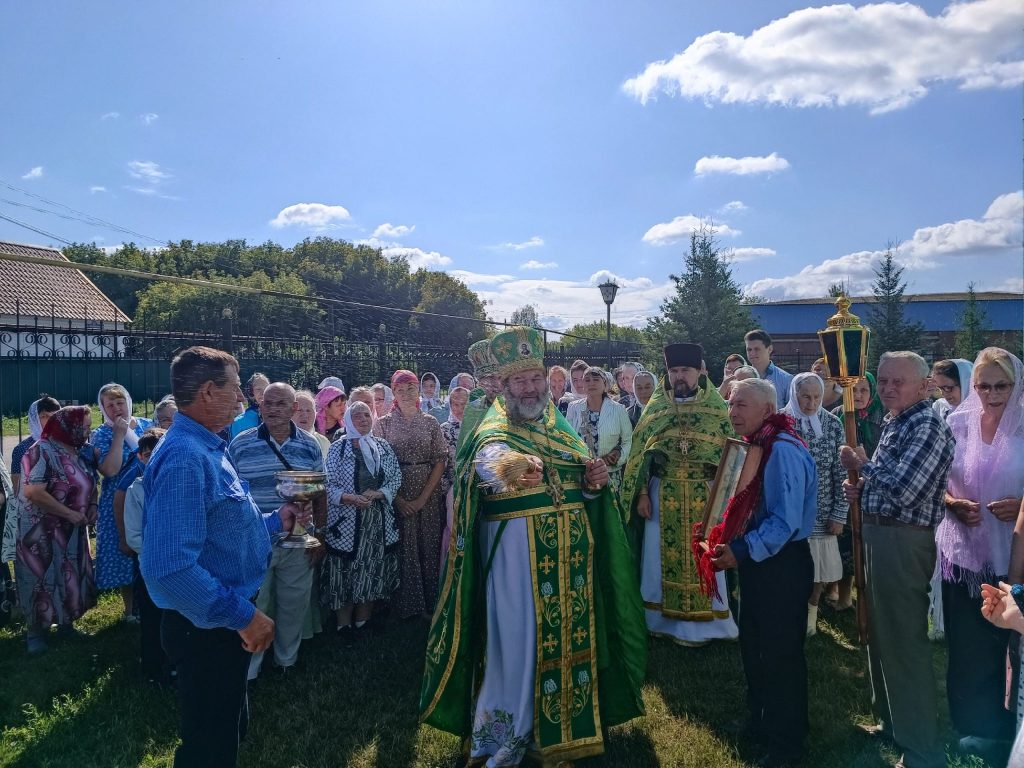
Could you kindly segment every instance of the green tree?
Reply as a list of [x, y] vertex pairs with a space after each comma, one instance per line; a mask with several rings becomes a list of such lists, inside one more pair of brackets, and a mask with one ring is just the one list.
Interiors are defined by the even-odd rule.
[[841, 281], [839, 282], [830, 284], [827, 290], [826, 296], [830, 298], [837, 298], [842, 295], [849, 297], [849, 293], [850, 289], [848, 284]]
[[869, 354], [868, 369], [876, 370], [880, 355], [888, 351], [907, 350], [916, 351], [920, 349], [923, 324], [906, 320], [905, 307], [907, 301], [904, 297], [906, 283], [901, 280], [904, 268], [897, 265], [893, 254], [898, 245], [890, 243], [880, 265], [874, 269], [876, 279], [872, 286], [875, 301], [867, 310], [867, 323], [872, 333]]
[[514, 310], [510, 319], [511, 324], [515, 325], [535, 327], [540, 326], [539, 318], [536, 307], [531, 304], [527, 304], [515, 310]]
[[[604, 340], [606, 336], [606, 325], [604, 321], [595, 321], [590, 323], [579, 323], [568, 328], [563, 332], [568, 335], [585, 337], [591, 339]], [[644, 331], [635, 327], [620, 325], [612, 323], [610, 327], [612, 341], [628, 342], [638, 344], [645, 344], [649, 341]], [[566, 338], [567, 342], [572, 340]]]
[[972, 281], [968, 286], [967, 297], [962, 311], [958, 317], [959, 328], [954, 341], [955, 353], [958, 357], [973, 361], [980, 350], [986, 346], [986, 331], [988, 327], [987, 315], [978, 303], [974, 285]]
[[730, 263], [723, 255], [714, 236], [714, 229], [704, 228], [692, 234], [689, 252], [683, 257], [683, 273], [670, 275], [675, 287], [674, 293], [663, 302], [660, 316], [652, 319], [647, 326], [648, 335], [659, 344], [687, 341], [703, 344], [708, 370], [720, 371], [722, 362], [728, 354], [743, 350], [743, 335], [754, 326], [749, 307], [745, 304], [742, 289], [733, 277]]
[[477, 294], [460, 281], [443, 272], [428, 271], [420, 269], [413, 276], [413, 281], [419, 293], [419, 303], [414, 307], [415, 311], [443, 314], [476, 319], [463, 321], [441, 318], [413, 316], [409, 322], [414, 338], [423, 344], [438, 344], [440, 339], [457, 347], [462, 342], [468, 347], [474, 341], [488, 335], [491, 328], [490, 324], [479, 322], [486, 319], [484, 307]]
[[[310, 328], [321, 322], [321, 311], [314, 303], [293, 299], [256, 294], [248, 294], [169, 282], [157, 282], [140, 292], [135, 322], [149, 329], [184, 331], [220, 331], [224, 309], [231, 309], [234, 334], [238, 336], [269, 335], [296, 338], [306, 334]], [[221, 283], [229, 283], [260, 289], [306, 295], [308, 289], [301, 279], [292, 274], [280, 275], [274, 279], [259, 271], [245, 277], [211, 274], [211, 279]]]

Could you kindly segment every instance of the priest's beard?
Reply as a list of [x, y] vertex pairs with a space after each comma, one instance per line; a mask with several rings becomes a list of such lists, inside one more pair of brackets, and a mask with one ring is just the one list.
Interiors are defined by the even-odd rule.
[[544, 412], [551, 400], [550, 387], [546, 384], [534, 403], [525, 404], [518, 398], [511, 394], [506, 386], [503, 391], [507, 414], [512, 422], [523, 422], [537, 420]]
[[673, 389], [673, 395], [675, 399], [683, 399], [692, 397], [697, 393], [697, 388], [690, 389], [686, 382], [681, 380], [674, 384]]

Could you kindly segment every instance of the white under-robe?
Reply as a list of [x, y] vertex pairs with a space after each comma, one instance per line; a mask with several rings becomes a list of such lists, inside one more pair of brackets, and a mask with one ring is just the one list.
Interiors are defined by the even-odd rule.
[[[726, 618], [703, 621], [687, 621], [670, 618], [663, 615], [660, 610], [645, 608], [646, 623], [649, 631], [653, 634], [665, 636], [685, 644], [700, 645], [716, 639], [738, 639], [738, 628], [731, 614]], [[641, 562], [641, 593], [645, 604], [662, 604], [661, 540], [660, 529], [660, 478], [652, 477], [649, 483], [649, 495], [651, 503], [651, 518], [645, 521]], [[726, 581], [724, 571], [716, 574], [719, 593], [724, 598], [727, 594]], [[728, 603], [712, 597], [711, 610], [729, 612]], [[683, 556], [691, 556], [688, 551]]]
[[[476, 700], [470, 752], [472, 759], [488, 755], [487, 768], [502, 768], [519, 764], [528, 748], [536, 749], [533, 739], [536, 662], [536, 619], [531, 568], [533, 562], [528, 541], [529, 530], [526, 518], [514, 518], [507, 521], [496, 549], [486, 581], [487, 641], [483, 681]], [[486, 564], [502, 521], [482, 522], [479, 546], [480, 563]], [[480, 454], [494, 456], [509, 449], [505, 443], [493, 443], [483, 448]], [[495, 482], [494, 475], [478, 464], [477, 471], [484, 482]]]

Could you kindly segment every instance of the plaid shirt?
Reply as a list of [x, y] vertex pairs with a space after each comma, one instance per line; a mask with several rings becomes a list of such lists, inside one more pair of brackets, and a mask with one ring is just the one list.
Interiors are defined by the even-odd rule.
[[941, 521], [945, 512], [944, 496], [947, 476], [954, 454], [954, 440], [944, 421], [934, 412], [929, 401], [923, 400], [894, 417], [891, 413], [885, 417], [879, 442], [871, 461], [862, 466], [861, 475], [865, 480], [861, 496], [862, 511], [867, 514], [893, 518], [905, 523], [933, 527]]

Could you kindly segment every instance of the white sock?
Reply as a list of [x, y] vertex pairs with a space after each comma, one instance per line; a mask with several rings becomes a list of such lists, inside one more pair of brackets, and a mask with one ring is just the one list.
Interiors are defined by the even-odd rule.
[[807, 628], [807, 636], [815, 635], [817, 631], [816, 626], [818, 610], [818, 606], [808, 603]]
[[359, 621], [355, 621], [354, 625], [357, 629], [361, 628], [367, 623], [366, 620], [357, 620]]

